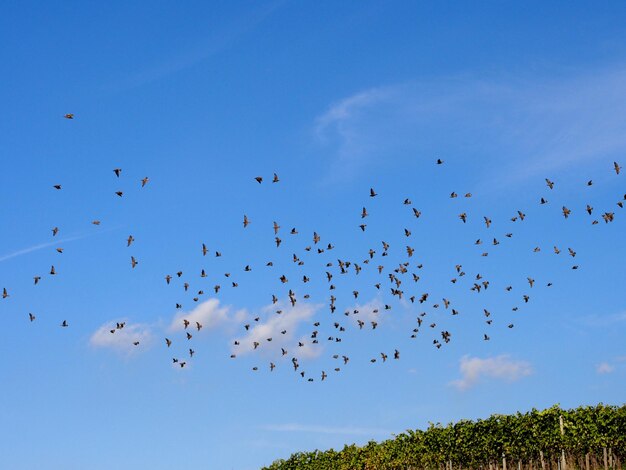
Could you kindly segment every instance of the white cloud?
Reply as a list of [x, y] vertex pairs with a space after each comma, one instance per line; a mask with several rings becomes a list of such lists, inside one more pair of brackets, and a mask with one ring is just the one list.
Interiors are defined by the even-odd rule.
[[[380, 298], [373, 298], [373, 299], [363, 304], [355, 304], [347, 309], [350, 313], [349, 317], [355, 324], [360, 320], [366, 323], [363, 328], [371, 328], [371, 322], [374, 321], [380, 324], [383, 318], [382, 312], [384, 312], [384, 305]], [[357, 314], [352, 313], [357, 310]]]
[[[523, 78], [519, 75], [482, 80], [471, 76], [452, 78], [443, 77], [431, 82], [412, 82], [368, 89], [339, 101], [315, 120], [315, 133], [322, 144], [330, 147], [335, 157], [333, 171], [345, 176], [346, 172], [367, 164], [385, 164], [392, 154], [396, 158], [409, 154], [413, 160], [423, 155], [430, 161], [437, 155], [453, 154], [480, 155], [500, 172], [520, 178], [598, 159], [609, 160], [626, 152], [626, 116], [623, 112], [626, 102], [626, 90], [623, 86], [626, 75], [626, 66], [590, 72], [564, 74], [559, 77], [536, 76]], [[380, 159], [382, 151], [388, 159]]]
[[[94, 332], [90, 338], [90, 345], [96, 348], [106, 348], [114, 350], [118, 352], [131, 352], [138, 348], [145, 349], [146, 346], [152, 343], [153, 335], [150, 325], [136, 323], [134, 324], [126, 322], [125, 326], [120, 329], [116, 329], [116, 322], [111, 322], [103, 325]], [[139, 342], [140, 346], [135, 346], [133, 342]], [[120, 323], [125, 320], [119, 320]]]
[[[289, 351], [290, 357], [307, 358], [317, 357], [322, 352], [323, 348], [320, 344], [313, 345], [309, 336], [296, 337], [298, 328], [300, 324], [312, 318], [322, 306], [298, 302], [294, 307], [280, 302], [275, 305], [266, 306], [262, 311], [267, 312], [273, 312], [277, 310], [282, 310], [281, 314], [273, 313], [267, 320], [258, 322], [251, 322], [249, 331], [243, 336], [234, 339], [240, 344], [232, 347], [232, 352], [238, 355], [244, 355], [252, 352], [267, 353], [271, 355], [281, 355], [281, 346]], [[254, 341], [259, 343], [258, 349], [254, 350]], [[303, 347], [297, 346], [299, 341], [303, 343]], [[272, 338], [271, 342], [266, 339]], [[280, 333], [286, 330], [285, 334]]]
[[351, 426], [341, 427], [337, 427], [321, 425], [309, 425], [293, 423], [287, 423], [281, 424], [263, 426], [262, 429], [270, 431], [285, 432], [300, 432], [311, 433], [332, 434], [355, 435], [392, 435], [391, 431], [379, 428], [355, 427]]
[[232, 308], [229, 306], [220, 306], [219, 300], [215, 298], [211, 298], [196, 306], [191, 312], [180, 312], [176, 313], [168, 329], [170, 331], [180, 331], [184, 329], [183, 319], [190, 321], [192, 327], [195, 327], [195, 322], [199, 322], [203, 327], [203, 329], [210, 330], [224, 325], [230, 322], [240, 322], [245, 315], [245, 311], [238, 311], [231, 315]]
[[508, 355], [502, 355], [495, 357], [483, 359], [466, 355], [461, 358], [460, 363], [460, 370], [462, 377], [450, 383], [460, 390], [465, 390], [471, 387], [480, 381], [484, 377], [505, 380], [510, 382], [518, 380], [532, 373], [532, 369], [529, 363], [525, 361], [518, 361], [510, 359]]
[[614, 371], [616, 369], [612, 365], [606, 362], [602, 362], [596, 366], [596, 372], [599, 374], [608, 374]]

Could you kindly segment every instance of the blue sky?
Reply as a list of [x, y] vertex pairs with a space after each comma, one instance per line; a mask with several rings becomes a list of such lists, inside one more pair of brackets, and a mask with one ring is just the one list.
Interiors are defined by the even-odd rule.
[[[625, 213], [616, 204], [626, 193], [625, 174], [615, 175], [613, 161], [626, 167], [626, 6], [615, 3], [515, 2], [314, 2], [108, 2], [14, 2], [0, 7], [2, 171], [0, 175], [0, 285], [10, 295], [0, 301], [3, 324], [0, 453], [5, 466], [16, 469], [49, 468], [256, 468], [297, 451], [384, 439], [411, 427], [559, 404], [623, 403], [626, 384], [626, 301], [623, 294]], [[390, 295], [388, 273], [405, 260], [411, 263], [402, 279], [403, 301]], [[204, 328], [187, 341], [181, 319], [200, 320]], [[362, 273], [338, 274], [337, 258], [362, 265]], [[331, 315], [326, 270], [333, 270], [337, 311]], [[318, 254], [312, 239], [314, 230], [334, 249]], [[470, 292], [476, 273], [491, 282], [487, 291]], [[446, 329], [453, 337], [438, 350], [432, 343]], [[615, 212], [613, 223], [590, 224], [604, 212]], [[416, 338], [409, 338], [421, 312], [428, 312]], [[281, 247], [276, 248], [272, 222], [280, 224]], [[456, 263], [468, 274], [452, 285]], [[297, 356], [305, 378], [293, 372], [291, 357]], [[431, 294], [423, 306], [406, 297]], [[288, 305], [289, 288], [299, 297], [294, 309]], [[527, 215], [524, 221], [510, 222], [519, 209]], [[371, 264], [363, 264], [370, 248], [377, 250]], [[382, 240], [390, 244], [389, 257], [382, 257]], [[310, 344], [313, 329], [319, 330], [319, 344]], [[573, 210], [567, 221], [561, 214], [562, 205]], [[432, 307], [450, 299], [450, 309]], [[350, 356], [347, 366], [333, 354]], [[494, 324], [485, 325], [484, 307]], [[124, 320], [125, 329], [108, 332]], [[416, 249], [407, 259], [406, 245]]]

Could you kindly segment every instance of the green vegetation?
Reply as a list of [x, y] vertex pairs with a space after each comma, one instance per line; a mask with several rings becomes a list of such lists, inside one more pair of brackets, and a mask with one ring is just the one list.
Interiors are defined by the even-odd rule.
[[264, 470], [289, 470], [418, 469], [454, 470], [471, 469], [500, 470], [562, 470], [621, 469], [626, 456], [626, 405], [621, 407], [600, 405], [564, 410], [557, 406], [541, 411], [534, 410], [513, 415], [494, 415], [486, 419], [464, 420], [446, 425], [431, 423], [427, 430], [409, 430], [381, 443], [371, 441], [364, 446], [347, 445], [340, 451], [331, 450], [294, 453], [287, 460], [279, 459]]

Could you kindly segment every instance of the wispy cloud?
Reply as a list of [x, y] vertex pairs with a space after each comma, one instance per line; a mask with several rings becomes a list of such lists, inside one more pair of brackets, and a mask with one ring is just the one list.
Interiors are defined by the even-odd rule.
[[379, 428], [357, 427], [350, 426], [340, 427], [321, 425], [311, 425], [292, 423], [268, 425], [262, 427], [262, 429], [269, 431], [282, 432], [299, 432], [325, 434], [355, 435], [376, 436], [381, 436], [385, 435], [389, 436], [393, 433], [389, 430]]
[[615, 369], [616, 368], [612, 365], [606, 362], [602, 362], [596, 366], [596, 372], [601, 375], [606, 374], [612, 373]]
[[521, 179], [538, 173], [586, 163], [598, 159], [610, 159], [626, 152], [626, 116], [623, 112], [626, 102], [626, 67], [621, 66], [586, 72], [571, 73], [560, 76], [502, 76], [487, 80], [470, 76], [397, 84], [364, 90], [337, 102], [315, 120], [315, 134], [322, 145], [327, 146], [334, 157], [333, 170], [343, 177], [365, 166], [388, 162], [391, 155], [398, 164], [403, 157], [412, 160], [448, 153], [470, 155], [475, 160], [483, 159], [504, 173], [510, 173]]
[[[124, 327], [120, 329], [116, 329], [116, 323], [126, 321], [121, 319], [116, 322], [110, 322], [103, 325], [96, 330], [90, 338], [89, 342], [92, 347], [109, 349], [123, 353], [129, 353], [136, 350], [140, 347], [143, 350], [152, 343], [154, 338], [151, 325], [136, 323], [126, 323]], [[135, 342], [139, 342], [138, 346], [133, 345]]]
[[597, 374], [603, 375], [612, 373], [619, 369], [620, 370], [624, 370], [624, 363], [626, 363], [626, 356], [617, 356], [608, 361], [604, 361], [597, 364], [595, 368]]
[[363, 113], [367, 113], [369, 109], [381, 104], [390, 101], [397, 94], [397, 90], [393, 87], [375, 88], [364, 91], [348, 97], [337, 102], [331, 105], [327, 111], [316, 119], [315, 129], [317, 137], [321, 140], [326, 143], [332, 138], [332, 133], [336, 133], [338, 137], [344, 141], [341, 151], [356, 143], [353, 138], [359, 136], [354, 131], [354, 121], [358, 119]]
[[451, 382], [451, 385], [462, 391], [470, 388], [475, 385], [484, 377], [507, 381], [511, 382], [516, 381], [532, 373], [532, 369], [529, 363], [525, 361], [511, 359], [508, 355], [502, 355], [490, 358], [485, 358], [471, 357], [467, 355], [461, 358], [460, 363], [460, 370], [462, 377]]

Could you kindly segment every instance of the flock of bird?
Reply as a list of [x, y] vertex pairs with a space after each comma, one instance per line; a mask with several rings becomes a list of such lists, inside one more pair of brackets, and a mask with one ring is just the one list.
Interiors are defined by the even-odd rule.
[[[284, 274], [276, 275], [277, 287], [287, 290], [283, 300], [276, 292], [271, 294], [272, 304], [275, 308], [272, 315], [289, 315], [301, 300], [293, 283], [300, 281], [305, 285], [313, 278], [322, 279], [328, 286], [328, 322], [325, 326], [332, 332], [325, 341], [338, 346], [347, 327], [376, 330], [381, 313], [393, 309], [391, 300], [365, 313], [354, 307], [341, 312], [353, 321], [342, 323], [336, 313], [340, 300], [335, 296], [338, 277], [354, 275], [355, 279], [364, 270], [369, 270], [381, 278], [372, 287], [377, 294], [387, 290], [382, 285], [387, 283], [391, 299], [418, 305], [425, 309], [438, 309], [453, 316], [459, 315], [461, 309], [447, 297], [434, 300], [429, 292], [417, 291], [423, 272], [423, 264], [414, 261], [415, 248], [408, 244], [402, 250], [406, 255], [400, 262], [391, 266], [384, 266], [391, 247], [386, 241], [381, 241], [378, 249], [374, 245], [358, 261], [336, 258], [326, 260], [324, 272], [303, 274], [300, 280], [291, 280]], [[275, 347], [269, 354], [268, 371], [274, 371], [280, 359], [290, 361], [290, 366], [302, 378], [312, 382], [318, 376], [323, 382], [329, 375], [323, 370], [316, 376], [306, 374], [301, 368], [299, 352], [322, 342], [321, 328], [322, 322], [318, 315], [312, 319], [310, 334], [289, 345], [272, 335], [264, 338], [251, 334], [263, 323], [258, 315], [243, 325], [242, 337], [233, 341], [231, 358], [237, 358], [240, 347], [244, 353], [268, 350], [274, 343]], [[171, 362], [183, 369], [196, 352], [190, 345], [195, 334], [204, 327], [199, 321], [191, 321], [183, 316], [181, 324], [184, 335], [180, 340], [174, 337], [163, 337], [163, 347], [170, 349], [175, 342], [184, 341], [187, 358], [173, 357]], [[479, 273], [468, 275], [460, 262], [454, 266], [450, 283], [459, 287], [464, 279], [469, 279], [469, 290], [478, 294], [491, 288], [491, 280]], [[193, 301], [198, 303], [205, 293], [204, 289], [192, 290], [190, 278], [183, 278], [183, 271], [178, 271], [173, 274], [163, 273], [164, 285], [169, 286], [176, 279], [181, 279], [183, 292], [193, 295]], [[323, 256], [336, 248], [332, 243], [322, 242], [319, 233], [313, 232], [310, 244], [304, 247], [304, 251]], [[585, 210], [594, 226], [602, 221], [606, 224], [613, 223], [616, 212], [606, 211], [596, 215], [595, 209], [587, 203]], [[438, 322], [426, 320], [428, 312], [423, 311], [416, 318], [416, 322], [410, 333], [410, 338], [416, 339], [423, 326], [435, 330]], [[286, 231], [274, 220], [271, 226], [276, 248], [280, 248], [284, 231], [290, 236], [297, 236], [300, 232], [294, 227]], [[389, 357], [399, 361], [401, 352], [396, 348], [368, 359], [371, 363], [386, 362]], [[438, 349], [451, 341], [452, 334], [444, 328], [431, 343]], [[198, 249], [198, 256], [222, 257], [220, 250], [211, 250], [203, 243]], [[337, 361], [335, 373], [348, 364], [350, 357], [344, 354], [333, 354], [332, 359]], [[472, 244], [498, 246], [502, 241], [490, 234], [486, 240], [476, 239]], [[423, 213], [407, 198], [401, 203], [410, 208], [410, 217], [419, 219]], [[366, 207], [361, 208], [358, 229], [365, 233], [367, 226], [365, 221], [370, 215]], [[572, 247], [561, 248], [554, 246], [553, 251], [557, 256], [563, 252], [575, 260], [577, 253]], [[349, 301], [357, 302], [363, 290], [356, 279]], [[522, 223], [527, 215], [518, 209], [510, 218], [510, 223]], [[302, 254], [294, 253], [288, 260], [299, 267], [305, 264]], [[482, 312], [486, 328], [492, 325], [493, 319], [489, 310], [485, 307]], [[238, 283], [228, 272], [223, 274], [227, 281], [226, 287], [238, 288]], [[126, 322], [116, 322], [109, 332], [112, 336], [126, 327]], [[129, 269], [136, 269], [141, 262], [129, 252]], [[465, 224], [472, 215], [466, 211], [457, 214], [461, 224]], [[217, 297], [223, 286], [218, 283], [206, 290]], [[242, 229], [246, 231], [252, 222], [245, 213], [242, 218]], [[131, 233], [126, 239], [126, 247], [131, 251], [136, 239]], [[568, 219], [574, 212], [564, 205], [561, 210], [563, 218]], [[459, 194], [451, 192], [449, 198], [472, 198], [472, 193]], [[11, 287], [2, 287], [2, 300], [11, 297]], [[491, 229], [492, 219], [487, 216], [481, 216], [486, 230]], [[526, 280], [528, 289], [534, 289], [537, 283], [531, 275]], [[260, 185], [267, 184], [267, 179], [261, 175], [251, 179]], [[620, 176], [622, 167], [615, 161], [611, 171]], [[143, 189], [150, 181], [147, 176], [136, 182]], [[555, 187], [555, 182], [546, 177], [545, 182], [549, 191]], [[122, 178], [122, 168], [113, 168], [114, 177]], [[270, 184], [277, 184], [282, 180], [273, 172]], [[370, 187], [369, 198], [380, 197], [375, 189]], [[413, 232], [404, 227], [404, 236], [410, 241]], [[521, 298], [524, 304], [530, 302], [530, 294], [524, 293]], [[621, 209], [626, 199], [626, 194], [615, 205]], [[53, 184], [52, 189], [59, 192], [63, 189], [62, 184]], [[290, 338], [294, 333], [283, 329], [280, 334]], [[490, 334], [488, 330], [482, 334], [484, 341], [490, 341]], [[58, 275], [53, 264], [48, 272], [50, 276]], [[206, 278], [210, 275], [203, 268], [198, 277]], [[52, 237], [56, 237], [60, 227], [51, 228]], [[43, 278], [36, 274], [33, 279], [36, 286]], [[174, 305], [178, 311], [183, 308], [182, 299]], [[28, 312], [28, 320], [33, 323], [37, 316]], [[443, 159], [436, 159], [434, 165], [445, 165]], [[70, 327], [66, 319], [59, 324], [63, 328]], [[267, 261], [266, 268], [274, 268], [274, 261]], [[514, 287], [508, 284], [503, 290], [510, 293]], [[538, 203], [544, 205], [549, 201], [542, 196]], [[64, 119], [74, 119], [74, 114], [64, 114]], [[504, 238], [513, 238], [513, 232], [506, 232]], [[125, 193], [116, 190], [115, 195], [122, 198]], [[253, 270], [249, 264], [242, 269], [246, 272]], [[133, 340], [133, 347], [140, 347], [140, 341]], [[479, 256], [488, 257], [489, 251], [483, 251]], [[300, 297], [305, 300], [311, 299], [309, 293]], [[57, 253], [63, 253], [63, 247], [55, 247]], [[574, 262], [570, 269], [577, 270], [579, 266]], [[100, 225], [100, 220], [93, 220], [91, 224]], [[517, 311], [520, 306], [514, 305], [511, 310]], [[586, 186], [593, 186], [593, 181], [589, 180]], [[256, 365], [251, 370], [258, 371], [260, 366]], [[533, 251], [537, 252], [542, 249], [536, 246]], [[507, 328], [513, 328], [515, 324], [509, 323]], [[551, 287], [553, 283], [549, 282], [544, 286]]]

